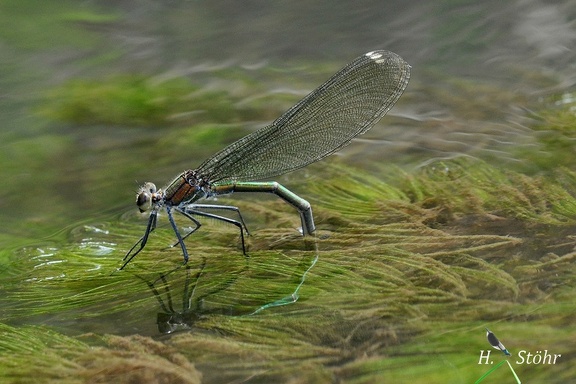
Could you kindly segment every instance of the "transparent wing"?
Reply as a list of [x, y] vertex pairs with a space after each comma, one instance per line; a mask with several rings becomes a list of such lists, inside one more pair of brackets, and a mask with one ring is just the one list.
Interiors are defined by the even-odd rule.
[[410, 75], [410, 66], [399, 56], [389, 51], [373, 51], [357, 58], [308, 95], [271, 124], [231, 144], [203, 163], [196, 171], [212, 183], [259, 180], [286, 173], [320, 160], [347, 145], [352, 139], [368, 130], [380, 120], [393, 106], [401, 96], [408, 83]]

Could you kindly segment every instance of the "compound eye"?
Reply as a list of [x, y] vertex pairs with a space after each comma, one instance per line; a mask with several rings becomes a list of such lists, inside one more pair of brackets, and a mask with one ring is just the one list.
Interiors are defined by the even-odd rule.
[[141, 191], [147, 191], [151, 194], [152, 194], [156, 193], [157, 190], [155, 184], [150, 182], [146, 182], [141, 189]]
[[146, 192], [142, 192], [137, 195], [137, 200], [136, 202], [140, 212], [144, 212], [148, 211], [151, 207], [151, 195]]
[[152, 198], [156, 191], [156, 187], [153, 183], [147, 182], [140, 189], [138, 195], [137, 193], [137, 198], [136, 202], [140, 212], [145, 212], [151, 209], [152, 203]]

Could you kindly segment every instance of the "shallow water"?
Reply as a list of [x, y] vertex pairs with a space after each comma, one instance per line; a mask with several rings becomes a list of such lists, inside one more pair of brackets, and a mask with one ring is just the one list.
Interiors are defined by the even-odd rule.
[[[489, 350], [484, 328], [489, 327], [513, 354], [509, 360], [521, 381], [566, 382], [576, 376], [573, 368], [576, 188], [574, 161], [574, 7], [567, 1], [553, 4], [527, 0], [514, 2], [442, 2], [405, 5], [401, 2], [314, 2], [304, 5], [260, 2], [70, 3], [7, 1], [0, 5], [0, 116], [0, 176], [4, 182], [0, 198], [0, 333], [0, 376], [6, 382], [25, 382], [33, 377], [48, 382], [163, 382], [469, 382], [478, 380], [492, 365], [479, 364], [480, 352]], [[164, 216], [148, 247], [123, 271], [116, 271], [125, 253], [144, 231], [146, 220], [132, 203], [139, 184], [149, 180], [161, 185], [186, 168], [192, 168], [226, 144], [271, 121], [354, 57], [375, 49], [394, 50], [412, 65], [411, 82], [399, 102], [377, 126], [332, 158], [277, 180], [312, 202], [319, 231], [313, 240], [298, 237], [298, 214], [274, 197], [230, 196], [217, 201], [240, 206], [253, 236], [247, 239], [249, 259], [242, 256], [237, 229], [209, 219], [187, 242], [192, 258], [185, 268]], [[521, 350], [562, 354], [556, 365], [518, 363]], [[512, 371], [504, 364], [484, 380], [514, 382]], [[490, 349], [494, 365], [505, 358], [497, 349]]]

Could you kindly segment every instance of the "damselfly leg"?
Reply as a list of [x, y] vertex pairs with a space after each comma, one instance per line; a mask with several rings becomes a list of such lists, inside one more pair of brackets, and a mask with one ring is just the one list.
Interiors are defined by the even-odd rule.
[[[225, 222], [234, 225], [239, 228], [243, 254], [247, 256], [245, 244], [244, 232], [248, 235], [250, 235], [243, 218], [238, 207], [233, 206], [229, 206], [205, 204], [191, 204], [181, 208], [177, 208], [177, 211], [191, 220], [198, 223], [198, 226], [183, 236], [182, 240], [184, 240], [194, 232], [196, 231], [201, 224], [191, 215], [194, 215], [211, 218]], [[224, 216], [202, 211], [202, 209], [227, 210], [236, 212], [238, 216], [239, 220], [237, 220]], [[176, 243], [171, 246], [174, 246], [179, 243]]]
[[[124, 263], [120, 268], [121, 271], [145, 246], [148, 240], [150, 233], [156, 228], [157, 218], [157, 212], [155, 211], [150, 214], [147, 226], [144, 234], [130, 249], [126, 254], [123, 259]], [[139, 244], [140, 246], [136, 252], [132, 253]]]

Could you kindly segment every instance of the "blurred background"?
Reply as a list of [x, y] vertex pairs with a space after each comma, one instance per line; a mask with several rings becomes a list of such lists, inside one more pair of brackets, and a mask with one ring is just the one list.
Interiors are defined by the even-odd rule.
[[[26, 222], [25, 235], [107, 210], [114, 211], [130, 204], [137, 185], [148, 179], [162, 185], [183, 169], [192, 168], [224, 144], [270, 121], [356, 56], [378, 48], [396, 52], [412, 65], [412, 79], [406, 93], [388, 119], [362, 139], [378, 139], [375, 149], [356, 146], [349, 151], [363, 154], [375, 152], [376, 161], [413, 162], [396, 154], [427, 150], [416, 162], [481, 146], [488, 151], [500, 151], [503, 144], [530, 145], [531, 134], [526, 128], [527, 108], [538, 108], [546, 98], [571, 90], [574, 84], [574, 17], [576, 9], [570, 1], [457, 2], [337, 2], [313, 1], [296, 5], [288, 1], [215, 1], [124, 1], [42, 2], [5, 0], [1, 4], [0, 52], [1, 78], [0, 110], [2, 114], [0, 171], [4, 186], [0, 195], [2, 225], [15, 236]], [[231, 128], [209, 148], [188, 138], [199, 125], [239, 125], [240, 131]]]

